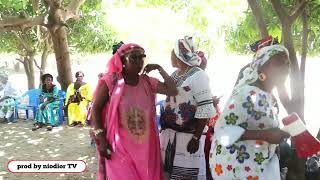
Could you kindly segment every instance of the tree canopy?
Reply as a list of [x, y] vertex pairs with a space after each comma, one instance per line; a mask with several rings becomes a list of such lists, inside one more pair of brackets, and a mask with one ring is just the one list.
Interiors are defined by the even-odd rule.
[[[109, 51], [117, 38], [115, 31], [112, 29], [111, 25], [106, 22], [106, 18], [107, 14], [104, 10], [102, 0], [92, 0], [84, 2], [80, 9], [80, 18], [76, 20], [72, 19], [65, 24], [68, 28], [69, 38], [69, 43], [73, 51], [79, 52], [94, 53]], [[0, 31], [0, 52], [13, 52], [17, 53], [19, 51], [20, 43], [15, 36], [16, 33], [23, 33], [27, 45], [38, 52], [42, 50], [38, 43], [41, 38], [38, 33], [38, 29], [36, 26], [22, 31], [15, 32], [11, 31]], [[45, 5], [41, 2], [34, 0], [9, 0], [5, 1], [0, 1], [0, 13], [1, 17], [8, 16], [21, 16], [25, 15], [29, 17], [35, 17], [36, 15], [45, 13]]]
[[[247, 45], [261, 38], [251, 9], [249, 7], [245, 12], [245, 16], [241, 17], [237, 26], [228, 28], [226, 39], [228, 51], [244, 53], [248, 53], [249, 51]], [[318, 55], [320, 52], [320, 29], [319, 25], [320, 17], [320, 0], [315, 0], [311, 1], [307, 4], [306, 10], [308, 18], [309, 29], [308, 48], [308, 55]], [[274, 37], [278, 37], [279, 41], [282, 41], [282, 37], [281, 24], [279, 19], [270, 2], [265, 0], [257, 1], [262, 9], [262, 13], [267, 26], [268, 33]], [[301, 18], [298, 18], [293, 25], [293, 34], [294, 44], [298, 53], [301, 54], [302, 40], [302, 22]], [[293, 0], [284, 0], [280, 2], [282, 2], [284, 7], [291, 9], [294, 5]]]

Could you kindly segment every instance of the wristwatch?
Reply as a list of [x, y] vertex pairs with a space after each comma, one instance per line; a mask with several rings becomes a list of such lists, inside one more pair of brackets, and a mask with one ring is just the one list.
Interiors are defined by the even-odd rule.
[[94, 130], [93, 131], [94, 135], [97, 136], [105, 131], [102, 129], [96, 129]]

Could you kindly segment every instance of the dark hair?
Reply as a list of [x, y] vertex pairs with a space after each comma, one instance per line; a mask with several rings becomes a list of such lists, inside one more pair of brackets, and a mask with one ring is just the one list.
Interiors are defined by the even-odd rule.
[[77, 71], [79, 72], [76, 72], [75, 77], [77, 78], [81, 73], [84, 77], [84, 73], [81, 71]]
[[121, 46], [125, 44], [121, 41], [118, 43], [113, 45], [112, 48], [112, 54], [114, 55]]
[[44, 84], [46, 78], [48, 78], [48, 77], [52, 79], [53, 81], [53, 76], [51, 74], [47, 73], [48, 74], [43, 74], [41, 77], [42, 84]]
[[53, 88], [56, 86], [54, 85], [50, 88], [52, 89], [46, 89], [45, 83], [45, 79], [47, 78], [51, 78], [51, 80], [53, 80], [53, 76], [51, 74], [47, 73], [48, 74], [45, 74], [41, 76], [42, 86], [42, 91], [47, 90], [44, 92], [49, 92], [49, 93], [53, 92]]

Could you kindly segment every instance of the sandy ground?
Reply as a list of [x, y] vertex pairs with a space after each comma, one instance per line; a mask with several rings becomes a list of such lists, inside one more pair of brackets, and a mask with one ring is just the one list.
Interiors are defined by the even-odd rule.
[[[32, 120], [19, 120], [18, 123], [0, 124], [0, 180], [38, 180], [42, 179], [51, 180], [59, 179], [64, 180], [91, 179], [96, 179], [97, 163], [97, 159], [95, 153], [95, 149], [90, 146], [89, 128], [87, 127], [82, 128], [78, 127], [68, 127], [64, 126], [56, 127], [50, 132], [46, 131], [46, 129], [41, 129], [34, 132], [31, 129], [33, 122]], [[86, 172], [79, 174], [12, 174], [7, 169], [7, 163], [11, 160], [84, 160], [87, 164], [87, 168]]]

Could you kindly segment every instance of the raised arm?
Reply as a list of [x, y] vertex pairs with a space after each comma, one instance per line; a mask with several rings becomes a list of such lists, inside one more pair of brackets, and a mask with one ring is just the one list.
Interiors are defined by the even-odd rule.
[[160, 74], [164, 80], [164, 82], [159, 82], [157, 88], [157, 93], [162, 94], [169, 96], [176, 96], [178, 93], [176, 86], [174, 81], [160, 65], [156, 64], [149, 64], [145, 67], [144, 72], [148, 73], [153, 70], [158, 70]]

